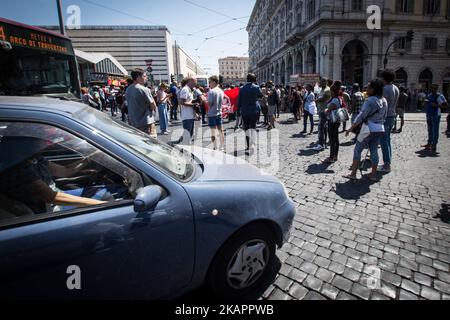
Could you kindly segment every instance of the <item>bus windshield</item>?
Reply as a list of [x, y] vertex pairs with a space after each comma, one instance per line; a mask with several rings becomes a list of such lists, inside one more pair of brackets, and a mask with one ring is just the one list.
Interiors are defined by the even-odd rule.
[[202, 87], [208, 87], [209, 85], [208, 78], [206, 77], [201, 77], [200, 76], [196, 77], [197, 80], [197, 84]]
[[35, 28], [3, 22], [0, 18], [0, 95], [30, 96], [35, 95], [45, 95], [72, 100], [79, 99], [80, 94], [76, 61], [73, 48], [70, 40]]

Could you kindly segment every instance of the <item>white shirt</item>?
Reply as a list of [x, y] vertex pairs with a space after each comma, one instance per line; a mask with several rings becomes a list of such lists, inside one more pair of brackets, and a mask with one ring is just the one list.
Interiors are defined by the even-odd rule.
[[181, 101], [181, 99], [185, 99], [187, 103], [191, 103], [194, 100], [193, 93], [189, 87], [185, 86], [180, 92], [179, 97], [180, 97], [180, 101], [179, 102], [181, 106], [181, 110], [180, 114], [181, 118], [182, 121], [187, 120], [192, 120], [196, 118], [195, 116], [195, 112], [193, 108], [189, 106], [184, 106]]
[[315, 101], [315, 96], [313, 92], [311, 92], [306, 96], [305, 108], [310, 114], [315, 115], [317, 112], [317, 107]]

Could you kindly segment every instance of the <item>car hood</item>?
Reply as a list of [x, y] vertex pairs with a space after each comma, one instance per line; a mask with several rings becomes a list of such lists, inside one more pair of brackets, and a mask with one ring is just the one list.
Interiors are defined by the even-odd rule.
[[248, 181], [263, 182], [280, 183], [280, 181], [274, 177], [266, 173], [262, 170], [244, 160], [244, 159], [231, 156], [224, 153], [204, 148], [193, 146], [182, 146], [182, 148], [190, 152], [198, 163], [203, 167], [203, 173], [196, 181]]

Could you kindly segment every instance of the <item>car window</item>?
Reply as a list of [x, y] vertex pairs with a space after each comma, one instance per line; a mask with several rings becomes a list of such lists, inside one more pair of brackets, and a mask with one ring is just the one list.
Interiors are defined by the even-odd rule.
[[144, 186], [141, 175], [111, 156], [82, 139], [68, 132], [53, 126], [41, 124], [20, 122], [0, 122], [0, 222], [23, 217], [48, 213], [59, 214], [74, 209], [107, 204], [134, 199], [139, 189]]
[[194, 174], [194, 165], [191, 157], [170, 146], [159, 141], [122, 122], [117, 121], [106, 115], [91, 108], [86, 108], [74, 115], [74, 117], [92, 126], [99, 131], [106, 134], [124, 146], [131, 149], [158, 166], [176, 178], [183, 180], [189, 179]]

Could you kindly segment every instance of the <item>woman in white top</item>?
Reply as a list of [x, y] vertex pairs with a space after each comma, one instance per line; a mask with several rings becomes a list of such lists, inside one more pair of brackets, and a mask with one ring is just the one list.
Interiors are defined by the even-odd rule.
[[305, 87], [306, 91], [304, 95], [304, 129], [301, 134], [306, 134], [307, 132], [307, 127], [308, 119], [309, 117], [311, 127], [310, 132], [310, 134], [313, 134], [314, 130], [314, 116], [316, 112], [317, 108], [315, 102], [316, 98], [314, 92], [313, 93], [314, 88], [311, 84], [307, 84]]

